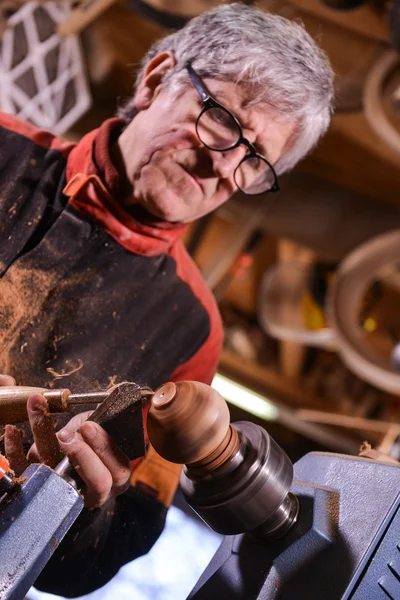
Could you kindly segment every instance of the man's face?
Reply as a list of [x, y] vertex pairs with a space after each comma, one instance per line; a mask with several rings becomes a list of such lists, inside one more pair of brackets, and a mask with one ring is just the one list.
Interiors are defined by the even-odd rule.
[[[219, 152], [208, 149], [198, 139], [195, 128], [196, 120], [203, 106], [199, 95], [188, 78], [188, 84], [177, 97], [160, 84], [146, 107], [139, 106], [139, 112], [119, 138], [118, 144], [125, 167], [126, 175], [132, 188], [132, 203], [141, 204], [148, 212], [165, 221], [186, 223], [190, 222], [212, 211], [228, 200], [237, 189], [233, 177], [235, 169], [248, 150], [244, 145], [229, 151]], [[232, 112], [242, 125], [243, 134], [255, 147], [258, 153], [264, 155], [273, 166], [288, 147], [295, 128], [294, 123], [285, 122], [264, 105], [257, 107], [245, 107], [250, 100], [241, 85], [204, 78], [204, 83], [212, 96]]]

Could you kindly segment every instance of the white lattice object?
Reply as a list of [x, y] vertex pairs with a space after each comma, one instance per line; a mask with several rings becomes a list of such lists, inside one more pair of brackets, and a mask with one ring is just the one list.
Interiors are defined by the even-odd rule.
[[23, 5], [8, 21], [8, 27], [3, 35], [0, 53], [0, 109], [18, 116], [44, 129], [48, 129], [57, 134], [62, 134], [72, 126], [87, 110], [91, 105], [91, 98], [87, 84], [78, 36], [72, 35], [64, 38], [57, 34], [57, 27], [67, 16], [70, 9], [68, 3], [41, 2], [31, 1]]

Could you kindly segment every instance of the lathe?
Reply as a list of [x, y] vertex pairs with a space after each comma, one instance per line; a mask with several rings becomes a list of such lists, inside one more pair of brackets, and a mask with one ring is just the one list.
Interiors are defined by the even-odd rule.
[[[153, 447], [167, 460], [184, 465], [180, 485], [188, 503], [209, 526], [225, 536], [217, 552], [189, 596], [193, 600], [400, 600], [400, 465], [396, 461], [319, 452], [307, 454], [293, 466], [287, 456], [262, 427], [250, 422], [230, 423], [227, 405], [221, 396], [209, 386], [195, 382], [166, 383], [153, 394], [148, 419], [148, 433]], [[82, 500], [67, 478], [62, 477], [62, 466], [53, 471], [42, 465], [31, 465], [16, 486], [3, 462], [4, 495], [0, 503], [0, 555], [3, 568], [0, 581], [0, 597], [5, 600], [20, 600], [46, 563], [50, 555], [81, 510]], [[39, 501], [55, 495], [59, 498], [57, 510], [52, 511], [60, 525], [51, 539], [44, 540], [43, 526], [30, 504], [23, 506], [21, 501], [35, 481]], [[33, 535], [24, 546], [15, 534], [19, 522], [30, 523], [42, 532], [41, 546]], [[24, 567], [29, 561], [36, 566], [29, 570]]]

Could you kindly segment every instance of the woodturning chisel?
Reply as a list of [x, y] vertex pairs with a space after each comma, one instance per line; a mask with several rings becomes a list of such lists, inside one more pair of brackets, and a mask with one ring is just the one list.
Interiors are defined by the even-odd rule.
[[[102, 391], [83, 393], [73, 393], [68, 389], [58, 389], [50, 390], [45, 388], [26, 386], [8, 386], [0, 387], [0, 425], [10, 424], [24, 422], [27, 418], [27, 411], [26, 406], [28, 398], [34, 394], [40, 394], [44, 396], [48, 403], [50, 413], [56, 413], [69, 412], [74, 409], [78, 409], [79, 413], [79, 406], [88, 406], [93, 405], [94, 408], [108, 398], [113, 390], [117, 387], [124, 386], [124, 384], [120, 384], [106, 391]], [[143, 403], [146, 403], [146, 399], [150, 398], [152, 391], [147, 387], [140, 387], [140, 394]]]

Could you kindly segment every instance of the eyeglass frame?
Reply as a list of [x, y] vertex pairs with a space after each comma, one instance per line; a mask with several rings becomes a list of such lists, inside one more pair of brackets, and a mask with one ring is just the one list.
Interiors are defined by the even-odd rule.
[[[200, 78], [189, 62], [186, 66], [189, 76], [203, 103], [203, 107], [198, 117], [197, 117], [195, 126], [197, 135], [201, 143], [206, 147], [213, 151], [220, 152], [226, 152], [235, 149], [241, 145], [245, 145], [249, 151], [240, 161], [236, 167], [234, 173], [235, 184], [240, 191], [246, 195], [255, 196], [265, 194], [270, 192], [277, 193], [280, 189], [277, 175], [274, 168], [268, 160], [262, 155], [258, 153], [253, 145], [248, 139], [244, 137], [242, 127], [239, 121], [234, 114], [210, 95]], [[201, 116], [211, 108], [219, 108], [228, 114], [232, 119], [238, 129], [239, 135], [238, 141], [233, 145], [227, 148], [221, 149], [213, 148], [204, 143], [198, 133], [198, 124]], [[268, 190], [254, 194], [244, 191], [236, 182], [235, 173], [242, 163], [249, 159], [254, 157], [258, 158], [265, 162], [271, 170], [274, 178], [274, 183]]]

